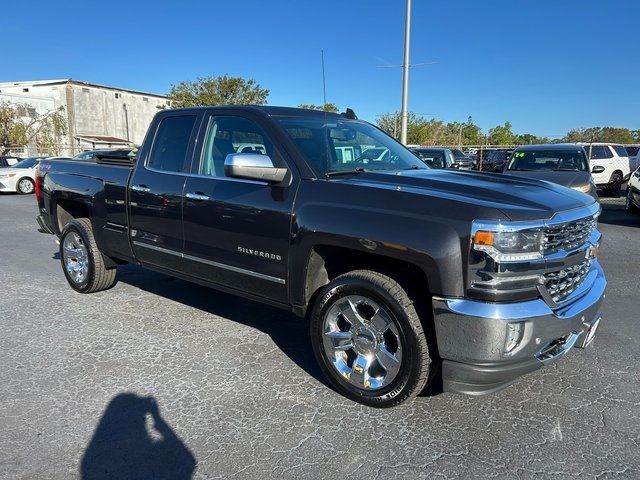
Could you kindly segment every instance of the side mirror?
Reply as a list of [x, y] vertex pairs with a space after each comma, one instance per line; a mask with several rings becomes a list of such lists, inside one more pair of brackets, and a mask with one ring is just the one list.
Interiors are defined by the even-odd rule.
[[594, 165], [591, 171], [593, 173], [601, 173], [605, 171], [605, 167], [604, 167], [600, 165], [596, 165], [595, 167]]
[[286, 177], [288, 170], [285, 168], [278, 168], [274, 166], [270, 157], [262, 154], [246, 153], [234, 153], [226, 155], [224, 166], [225, 175], [229, 177], [266, 182], [272, 184], [281, 183]]

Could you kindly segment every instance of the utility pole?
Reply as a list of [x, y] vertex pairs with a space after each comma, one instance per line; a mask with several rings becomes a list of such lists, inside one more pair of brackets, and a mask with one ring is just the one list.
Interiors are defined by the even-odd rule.
[[408, 112], [408, 100], [409, 78], [409, 71], [410, 65], [409, 61], [410, 43], [411, 6], [411, 0], [406, 0], [405, 38], [404, 47], [403, 76], [402, 101], [401, 122], [401, 143], [407, 144]]

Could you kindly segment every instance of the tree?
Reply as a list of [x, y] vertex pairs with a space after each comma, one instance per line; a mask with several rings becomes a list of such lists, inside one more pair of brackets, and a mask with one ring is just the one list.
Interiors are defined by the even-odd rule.
[[507, 121], [503, 125], [499, 125], [489, 130], [489, 143], [493, 145], [510, 145], [514, 144], [515, 140], [515, 136], [512, 130], [512, 124]]
[[334, 113], [340, 112], [338, 108], [335, 104], [331, 103], [327, 103], [323, 105], [325, 106], [320, 105], [310, 104], [302, 104], [298, 105], [298, 109], [299, 108], [314, 110], [319, 110], [329, 112], [336, 112]]
[[23, 147], [31, 144], [35, 146], [40, 153], [49, 153], [55, 155], [59, 154], [62, 137], [67, 134], [67, 125], [63, 106], [56, 110], [49, 111], [44, 114], [37, 114], [35, 109], [25, 104], [11, 104], [3, 101], [0, 105], [0, 154], [6, 154], [10, 148]]
[[584, 142], [588, 143], [593, 142], [630, 143], [637, 142], [640, 138], [627, 128], [611, 127], [593, 127], [589, 128], [582, 128], [574, 129], [568, 132], [562, 141], [569, 142]]
[[209, 105], [232, 105], [247, 104], [262, 105], [266, 104], [269, 90], [263, 88], [253, 79], [246, 80], [241, 77], [234, 77], [227, 75], [215, 77], [200, 77], [193, 81], [184, 81], [172, 86], [167, 96], [172, 107], [187, 107]]

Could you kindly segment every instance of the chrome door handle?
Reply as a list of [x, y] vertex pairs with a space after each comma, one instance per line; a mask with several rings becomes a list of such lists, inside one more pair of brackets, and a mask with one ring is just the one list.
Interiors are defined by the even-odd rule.
[[140, 192], [150, 192], [151, 189], [145, 186], [141, 185], [133, 185], [131, 188], [132, 190]]
[[197, 193], [190, 193], [192, 192], [185, 194], [185, 197], [192, 200], [203, 201], [209, 200], [212, 199], [208, 196], [203, 194]]

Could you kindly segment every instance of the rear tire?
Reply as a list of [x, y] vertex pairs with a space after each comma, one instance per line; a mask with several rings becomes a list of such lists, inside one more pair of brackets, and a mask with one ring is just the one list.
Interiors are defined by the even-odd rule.
[[312, 344], [315, 356], [324, 374], [338, 392], [350, 399], [369, 406], [382, 408], [395, 406], [419, 394], [433, 378], [437, 370], [435, 359], [435, 348], [431, 348], [413, 302], [401, 285], [392, 278], [373, 271], [360, 270], [347, 273], [336, 278], [320, 291], [311, 312], [310, 323]]
[[605, 189], [608, 195], [618, 199], [620, 195], [621, 188], [623, 181], [622, 175], [616, 172], [612, 174], [609, 184]]
[[23, 194], [30, 194], [34, 193], [35, 189], [35, 183], [31, 178], [25, 177], [18, 180], [17, 185], [17, 189], [18, 193]]
[[117, 268], [107, 269], [102, 255], [97, 246], [89, 218], [72, 219], [64, 228], [60, 240], [60, 256], [63, 271], [71, 287], [81, 293], [92, 293], [111, 288], [116, 282]]

